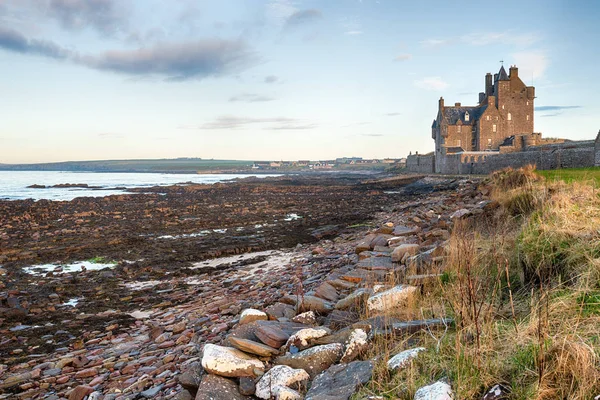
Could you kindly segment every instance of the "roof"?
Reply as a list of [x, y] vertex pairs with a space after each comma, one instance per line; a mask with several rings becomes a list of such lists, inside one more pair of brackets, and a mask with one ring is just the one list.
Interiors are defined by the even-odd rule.
[[498, 74], [498, 80], [501, 81], [505, 81], [509, 80], [508, 73], [507, 75], [506, 71], [502, 65], [501, 67]]
[[[456, 107], [444, 107], [444, 116], [446, 120], [449, 125], [455, 125], [460, 120], [463, 124], [470, 125], [474, 124], [476, 122], [487, 107], [487, 105], [482, 106]], [[465, 121], [465, 115], [468, 111], [469, 115], [469, 121]]]
[[457, 153], [464, 152], [464, 150], [462, 147], [458, 146], [453, 146], [451, 147], [446, 147], [446, 152], [449, 153]]
[[[436, 128], [437, 126], [437, 121], [435, 118], [433, 121], [432, 128]], [[600, 133], [599, 134], [600, 136]]]

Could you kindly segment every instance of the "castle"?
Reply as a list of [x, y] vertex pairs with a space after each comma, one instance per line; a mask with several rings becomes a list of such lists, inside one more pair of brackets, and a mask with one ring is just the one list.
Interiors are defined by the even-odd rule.
[[437, 115], [431, 127], [431, 135], [435, 142], [435, 151], [426, 155], [410, 155], [407, 159], [407, 167], [411, 172], [454, 174], [488, 173], [494, 170], [510, 166], [517, 167], [533, 163], [540, 169], [589, 166], [595, 165], [595, 151], [596, 143], [592, 141], [583, 141], [575, 142], [562, 139], [543, 139], [541, 133], [534, 132], [534, 115], [535, 87], [526, 85], [519, 77], [517, 66], [510, 66], [508, 75], [503, 65], [494, 76], [490, 73], [486, 73], [484, 92], [479, 93], [478, 105], [474, 106], [463, 106], [459, 103], [446, 107], [443, 97], [439, 99]]

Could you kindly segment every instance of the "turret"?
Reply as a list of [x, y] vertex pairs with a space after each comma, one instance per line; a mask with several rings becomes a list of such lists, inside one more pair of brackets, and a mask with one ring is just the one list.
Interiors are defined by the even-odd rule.
[[515, 64], [514, 66], [509, 67], [509, 78], [512, 80], [518, 78], [518, 69]]
[[443, 97], [440, 97], [439, 102], [439, 110], [442, 111], [443, 111], [444, 107], [444, 101]]
[[491, 73], [487, 73], [485, 77], [485, 95], [488, 96], [492, 95], [493, 93], [493, 86], [492, 77]]

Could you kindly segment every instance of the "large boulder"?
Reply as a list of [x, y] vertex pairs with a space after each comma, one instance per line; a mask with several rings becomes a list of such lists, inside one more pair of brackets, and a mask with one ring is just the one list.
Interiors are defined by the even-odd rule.
[[339, 310], [344, 310], [348, 309], [357, 308], [364, 304], [368, 298], [372, 294], [372, 290], [367, 288], [359, 288], [352, 293], [346, 297], [340, 300], [336, 303], [335, 308]]
[[359, 355], [365, 351], [369, 346], [367, 333], [362, 329], [354, 329], [348, 339], [345, 351], [340, 361], [343, 363], [347, 363], [352, 361], [356, 359]]
[[384, 313], [404, 305], [407, 305], [414, 295], [417, 290], [416, 287], [408, 285], [398, 285], [388, 290], [372, 295], [367, 301], [367, 310], [371, 313]]
[[442, 381], [438, 381], [433, 384], [418, 389], [414, 396], [414, 400], [454, 400], [454, 395], [450, 385], [447, 383]]
[[348, 364], [341, 364], [333, 366], [315, 378], [308, 393], [307, 394], [305, 400], [347, 400], [357, 391], [360, 386], [366, 384], [371, 379], [373, 368], [373, 363], [369, 361], [355, 361]]
[[333, 364], [339, 361], [343, 354], [344, 350], [344, 346], [339, 343], [333, 343], [331, 344], [318, 346], [307, 349], [295, 354], [286, 354], [275, 359], [274, 364], [279, 365], [286, 365], [291, 367], [304, 370], [313, 378], [328, 368]]
[[312, 341], [314, 340], [330, 334], [331, 332], [328, 328], [322, 327], [316, 328], [309, 328], [303, 329], [293, 334], [288, 340], [286, 344], [286, 349], [292, 348], [292, 346], [299, 350], [303, 350], [311, 346]]
[[256, 397], [267, 400], [270, 400], [275, 391], [280, 391], [276, 388], [281, 386], [298, 390], [304, 387], [310, 377], [307, 372], [301, 369], [295, 369], [285, 365], [278, 365], [269, 370], [259, 381], [256, 386]]
[[227, 377], [233, 377], [258, 376], [263, 374], [265, 367], [262, 362], [237, 349], [211, 344], [206, 344], [204, 348], [204, 352], [201, 363], [205, 370], [216, 375]]

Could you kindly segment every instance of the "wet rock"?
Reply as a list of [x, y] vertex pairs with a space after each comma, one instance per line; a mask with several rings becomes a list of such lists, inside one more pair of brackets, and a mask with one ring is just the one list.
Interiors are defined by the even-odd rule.
[[347, 400], [358, 390], [360, 386], [366, 384], [371, 379], [373, 368], [372, 362], [368, 361], [355, 361], [348, 364], [340, 364], [331, 367], [316, 377], [312, 383], [311, 387], [304, 400], [328, 400], [332, 399], [341, 400]]
[[450, 385], [442, 381], [438, 381], [433, 384], [418, 389], [414, 396], [414, 400], [454, 400], [454, 395]]
[[355, 329], [351, 333], [347, 342], [345, 352], [339, 362], [348, 363], [355, 360], [358, 356], [367, 350], [369, 346], [367, 333], [362, 329]]
[[203, 378], [198, 390], [195, 400], [243, 400], [247, 398], [239, 393], [237, 385], [229, 379], [214, 375], [209, 374]]
[[266, 313], [255, 309], [245, 309], [241, 314], [239, 320], [239, 324], [245, 324], [253, 322], [259, 320], [268, 320], [268, 317]]
[[204, 352], [201, 363], [205, 370], [214, 374], [226, 377], [240, 377], [247, 376], [251, 377], [261, 375], [264, 371], [264, 364], [260, 361], [236, 349], [212, 344], [206, 344], [204, 348]]
[[274, 364], [279, 365], [286, 365], [295, 368], [304, 370], [313, 378], [320, 373], [336, 362], [343, 356], [344, 346], [338, 343], [318, 346], [307, 349], [295, 354], [286, 354], [275, 359]]
[[260, 356], [266, 357], [270, 357], [279, 354], [278, 350], [269, 346], [253, 341], [245, 339], [231, 337], [227, 340], [232, 346], [244, 352]]
[[310, 378], [307, 372], [301, 369], [295, 369], [285, 365], [278, 365], [269, 370], [258, 382], [256, 386], [256, 397], [267, 400], [271, 399], [273, 394], [278, 391], [277, 387], [285, 387], [295, 389], [302, 389]]
[[388, 370], [395, 371], [401, 369], [408, 365], [413, 359], [417, 357], [419, 353], [426, 350], [426, 349], [422, 347], [418, 347], [400, 352], [388, 360], [387, 364]]
[[412, 298], [417, 290], [417, 287], [406, 285], [399, 285], [391, 289], [372, 295], [367, 301], [367, 308], [370, 313], [384, 313], [393, 309], [407, 304]]
[[391, 254], [391, 257], [394, 262], [399, 262], [407, 255], [415, 255], [419, 250], [420, 246], [417, 244], [402, 244], [394, 249]]

